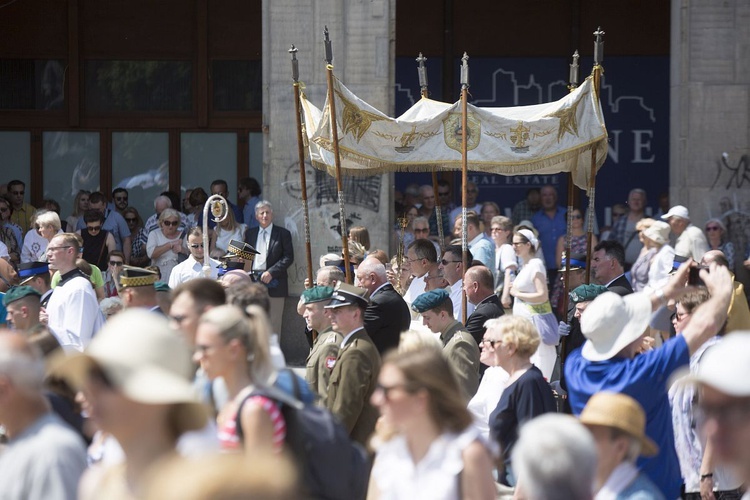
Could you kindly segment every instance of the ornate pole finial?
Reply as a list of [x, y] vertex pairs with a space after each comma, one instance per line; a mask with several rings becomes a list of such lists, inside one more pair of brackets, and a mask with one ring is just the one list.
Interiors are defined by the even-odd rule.
[[603, 59], [603, 55], [604, 45], [603, 36], [605, 33], [599, 26], [596, 31], [593, 33], [595, 37], [594, 48], [594, 65], [601, 65]]
[[420, 51], [418, 58], [416, 60], [418, 63], [418, 70], [419, 84], [421, 89], [423, 93], [427, 90], [428, 84], [428, 80], [427, 76], [425, 63], [427, 59]]
[[469, 56], [465, 51], [462, 57], [461, 72], [461, 82], [462, 88], [469, 88], [469, 71], [468, 64]]
[[576, 49], [572, 57], [573, 61], [570, 65], [569, 84], [569, 88], [572, 89], [577, 88], [579, 83], [579, 53]]
[[333, 60], [332, 51], [331, 41], [329, 37], [329, 31], [326, 25], [324, 28], [324, 34], [325, 56], [325, 60], [328, 65], [331, 65]]
[[294, 82], [297, 83], [299, 80], [299, 69], [297, 57], [296, 57], [298, 50], [293, 43], [288, 51], [291, 55], [292, 69], [292, 77]]

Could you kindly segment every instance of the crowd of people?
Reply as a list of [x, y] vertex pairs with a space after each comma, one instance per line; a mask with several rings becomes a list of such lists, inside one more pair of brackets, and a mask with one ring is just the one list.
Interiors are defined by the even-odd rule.
[[[350, 274], [340, 253], [322, 255], [313, 282], [307, 282], [296, 307], [306, 331], [282, 332], [284, 300], [289, 294], [287, 270], [294, 260], [291, 233], [274, 222], [273, 208], [254, 179], [240, 181], [237, 204], [229, 202], [226, 218], [203, 229], [200, 216], [209, 194], [201, 188], [191, 189], [182, 202], [167, 192], [154, 199], [154, 212], [145, 222], [121, 187], [109, 199], [100, 192], [78, 194], [72, 215], [63, 221], [52, 199], [38, 210], [24, 202], [24, 184], [12, 180], [0, 202], [0, 271], [5, 330], [0, 331], [0, 498], [165, 498], [179, 491], [183, 498], [514, 498], [540, 499], [741, 498], [750, 479], [750, 315], [744, 289], [731, 273], [743, 254], [726, 241], [722, 220], [710, 219], [701, 232], [682, 205], [667, 207], [657, 220], [645, 218], [646, 192], [632, 189], [621, 213], [594, 243], [588, 284], [584, 210], [573, 208], [571, 256], [565, 255], [567, 216], [552, 185], [533, 191], [506, 218], [494, 202], [478, 203], [478, 187], [471, 183], [467, 218], [452, 206], [449, 183], [406, 189], [394, 238], [400, 249], [392, 258], [385, 249], [372, 247], [367, 227], [350, 228]], [[304, 367], [288, 367], [278, 339], [280, 334], [305, 336], [311, 347]], [[208, 191], [227, 197], [227, 182], [216, 180]], [[465, 222], [468, 252], [460, 245]]]

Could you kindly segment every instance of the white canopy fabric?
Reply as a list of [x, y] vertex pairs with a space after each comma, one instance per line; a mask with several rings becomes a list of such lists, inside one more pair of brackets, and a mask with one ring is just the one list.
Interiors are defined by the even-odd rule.
[[[571, 172], [574, 183], [583, 190], [588, 187], [591, 170], [592, 148], [596, 151], [597, 172], [607, 157], [607, 134], [600, 104], [593, 87], [593, 80], [589, 76], [578, 89], [558, 101], [544, 104], [503, 108], [482, 108], [468, 104], [468, 170], [505, 175], [523, 175]], [[346, 175], [371, 175], [394, 171], [461, 171], [461, 102], [450, 104], [423, 98], [398, 118], [389, 117], [360, 99], [334, 77], [334, 90], [342, 173]], [[313, 166], [334, 173], [335, 169], [328, 99], [322, 111], [307, 100], [302, 92], [301, 97], [309, 152]]]

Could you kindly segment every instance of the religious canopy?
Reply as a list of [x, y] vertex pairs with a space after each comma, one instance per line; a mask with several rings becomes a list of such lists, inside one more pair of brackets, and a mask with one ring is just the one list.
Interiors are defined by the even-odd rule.
[[[558, 101], [543, 104], [502, 108], [485, 108], [468, 105], [468, 170], [505, 175], [550, 174], [570, 171], [574, 183], [582, 189], [588, 188], [591, 172], [592, 148], [595, 152], [596, 170], [604, 163], [607, 153], [607, 135], [599, 100], [594, 90], [593, 80], [589, 76], [582, 85]], [[423, 98], [398, 118], [389, 117], [357, 97], [338, 80], [334, 78], [334, 90], [342, 173], [349, 175], [373, 175], [386, 172], [405, 171], [444, 171], [461, 170], [461, 102], [450, 104]], [[327, 170], [334, 176], [334, 151], [331, 135], [328, 98], [322, 111], [311, 103], [302, 92], [301, 97], [309, 153], [314, 167]]]

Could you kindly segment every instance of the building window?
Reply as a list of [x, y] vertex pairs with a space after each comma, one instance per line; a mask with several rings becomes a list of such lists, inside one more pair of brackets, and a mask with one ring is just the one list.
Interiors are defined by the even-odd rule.
[[85, 90], [85, 104], [87, 112], [160, 111], [185, 112], [193, 110], [193, 64], [188, 61], [138, 61], [116, 60], [86, 60], [84, 68]]
[[65, 101], [64, 92], [65, 60], [11, 59], [0, 59], [0, 109], [37, 110], [51, 110], [62, 109]]
[[144, 220], [153, 212], [153, 201], [160, 193], [169, 189], [169, 134], [165, 132], [112, 132], [112, 184], [113, 190], [120, 187], [128, 190], [128, 205], [136, 207]]
[[31, 135], [29, 132], [17, 131], [4, 131], [0, 133], [0, 152], [2, 152], [2, 158], [1, 162], [4, 173], [2, 182], [6, 183], [13, 179], [17, 179], [23, 181], [27, 187], [26, 192], [26, 201], [30, 200], [30, 170], [31, 166], [30, 147]]
[[100, 167], [100, 137], [98, 132], [64, 132], [43, 132], [43, 198], [53, 198], [61, 204], [61, 217], [67, 217], [72, 211], [74, 199], [79, 190], [99, 191]]
[[228, 133], [181, 133], [181, 190], [183, 195], [186, 189], [202, 187], [210, 197], [210, 185], [213, 180], [220, 179], [227, 181], [229, 198], [235, 203], [237, 195], [237, 133], [232, 132]]
[[211, 77], [213, 89], [213, 111], [262, 111], [262, 64], [260, 60], [214, 60], [211, 64]]

